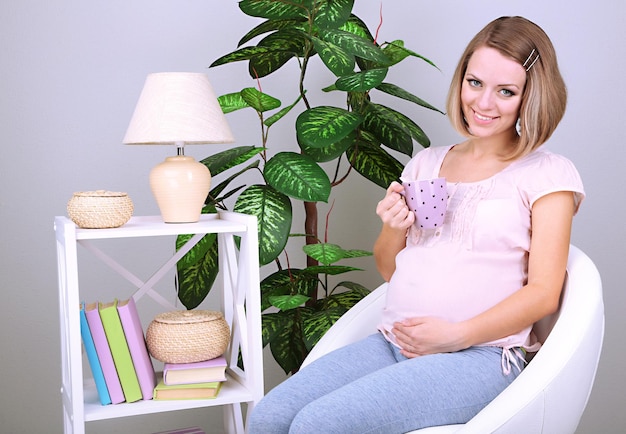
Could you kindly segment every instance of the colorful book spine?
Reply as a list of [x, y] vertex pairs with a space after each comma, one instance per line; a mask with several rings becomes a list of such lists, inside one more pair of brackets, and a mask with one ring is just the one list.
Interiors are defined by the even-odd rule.
[[97, 303], [90, 303], [85, 306], [85, 314], [103, 373], [111, 401], [114, 405], [125, 401], [125, 398], [109, 346], [99, 312]]
[[134, 402], [142, 399], [142, 394], [122, 325], [117, 308], [117, 298], [114, 302], [104, 304], [99, 302], [99, 309], [100, 315], [107, 339], [124, 394], [126, 402]]
[[156, 383], [156, 376], [152, 362], [147, 347], [143, 330], [137, 309], [133, 298], [132, 297], [127, 300], [121, 301], [117, 304], [117, 308], [130, 353], [144, 401], [152, 399], [154, 390]]
[[99, 398], [102, 405], [108, 405], [112, 402], [109, 394], [101, 365], [99, 361], [93, 338], [90, 331], [85, 312], [85, 303], [83, 302], [80, 307], [80, 321], [81, 335], [88, 360], [96, 386]]

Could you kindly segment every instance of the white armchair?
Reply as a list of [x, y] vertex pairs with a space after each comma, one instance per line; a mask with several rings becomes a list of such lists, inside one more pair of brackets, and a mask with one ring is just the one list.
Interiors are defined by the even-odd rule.
[[[544, 344], [518, 378], [487, 406], [466, 424], [435, 427], [412, 431], [419, 434], [468, 433], [482, 434], [489, 433], [521, 433], [570, 434], [575, 432], [587, 403], [593, 384], [599, 360], [604, 334], [604, 311], [601, 280], [597, 269], [592, 261], [578, 248], [571, 245], [567, 268], [567, 275], [559, 312], [537, 323], [534, 330]], [[304, 362], [304, 366], [326, 353], [373, 333], [376, 328], [385, 300], [386, 284], [382, 284], [337, 321], [314, 348]]]

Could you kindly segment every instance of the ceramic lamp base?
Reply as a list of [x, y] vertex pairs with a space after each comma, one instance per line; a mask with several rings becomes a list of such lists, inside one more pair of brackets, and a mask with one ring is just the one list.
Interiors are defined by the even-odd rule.
[[150, 174], [150, 185], [165, 223], [189, 223], [198, 221], [206, 198], [210, 188], [211, 175], [207, 167], [188, 156], [180, 155], [179, 156], [167, 157], [165, 161], [154, 167]]

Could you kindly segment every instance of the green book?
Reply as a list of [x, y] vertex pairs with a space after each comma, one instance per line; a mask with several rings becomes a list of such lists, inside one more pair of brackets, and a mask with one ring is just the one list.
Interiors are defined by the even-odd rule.
[[142, 399], [142, 394], [131, 356], [117, 308], [118, 299], [113, 300], [115, 301], [105, 304], [99, 303], [99, 311], [100, 315], [116, 369], [124, 394], [126, 402], [134, 402]]

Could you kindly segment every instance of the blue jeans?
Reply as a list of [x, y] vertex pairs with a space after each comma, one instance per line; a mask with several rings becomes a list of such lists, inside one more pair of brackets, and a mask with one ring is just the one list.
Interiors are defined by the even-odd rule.
[[517, 377], [520, 371], [514, 367], [508, 375], [503, 373], [501, 347], [473, 347], [459, 352], [438, 354], [408, 359], [401, 355], [396, 347], [389, 343], [378, 333], [328, 354], [312, 363], [270, 391], [253, 410], [248, 422], [249, 434], [307, 433], [343, 434], [350, 433], [401, 433], [425, 427], [467, 422], [492, 400]]

